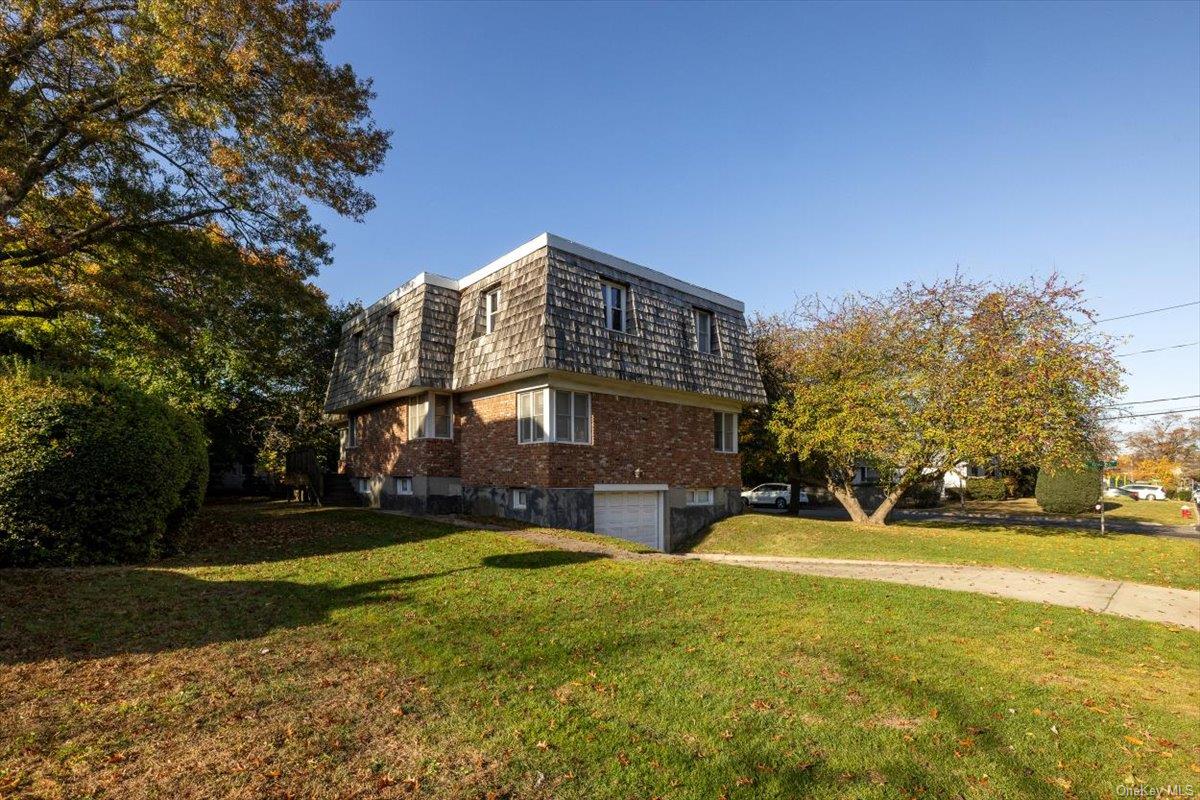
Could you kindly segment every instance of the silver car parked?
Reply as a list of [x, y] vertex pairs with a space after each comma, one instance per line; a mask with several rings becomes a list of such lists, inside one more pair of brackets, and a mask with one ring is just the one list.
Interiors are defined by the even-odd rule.
[[[747, 491], [742, 492], [741, 497], [748, 506], [768, 506], [783, 509], [788, 507], [790, 496], [790, 488], [788, 484], [782, 483], [765, 483]], [[802, 489], [799, 493], [799, 503], [807, 504], [809, 499], [806, 493]]]
[[1139, 500], [1166, 500], [1167, 496], [1165, 491], [1162, 487], [1149, 484], [1137, 483], [1133, 483], [1120, 487], [1120, 491], [1124, 494]]

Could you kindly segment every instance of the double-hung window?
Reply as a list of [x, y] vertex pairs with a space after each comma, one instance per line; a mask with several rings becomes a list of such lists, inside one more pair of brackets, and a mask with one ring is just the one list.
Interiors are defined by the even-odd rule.
[[713, 504], [713, 497], [714, 491], [710, 488], [703, 489], [687, 489], [687, 505], [692, 506], [707, 506]]
[[385, 353], [389, 353], [393, 351], [395, 342], [395, 332], [398, 316], [398, 312], [392, 312], [387, 315], [384, 328], [381, 339], [380, 352]]
[[394, 477], [393, 482], [394, 493], [398, 495], [413, 495], [412, 477], [406, 476], [401, 477]]
[[591, 412], [590, 393], [540, 388], [517, 393], [518, 443], [529, 443], [550, 441], [566, 443], [591, 444]]
[[714, 412], [714, 446], [716, 451], [726, 453], [737, 453], [737, 414], [730, 412]]
[[408, 439], [428, 438], [451, 439], [453, 431], [452, 399], [450, 395], [431, 393], [411, 398], [408, 408]]
[[484, 298], [484, 321], [485, 333], [490, 334], [496, 329], [500, 307], [501, 293], [498, 287], [485, 293]]
[[694, 316], [696, 332], [696, 344], [698, 352], [705, 354], [710, 354], [718, 352], [718, 342], [714, 314], [709, 311], [701, 309], [694, 309]]
[[546, 396], [547, 392], [544, 388], [531, 391], [521, 392], [517, 394], [518, 418], [518, 443], [530, 443], [546, 441]]
[[560, 390], [554, 390], [554, 440], [558, 442], [567, 442], [579, 444], [589, 444], [591, 440], [590, 431], [590, 394]]
[[610, 283], [602, 283], [602, 290], [604, 302], [605, 324], [607, 329], [615, 331], [624, 332], [628, 330], [627, 319], [627, 306], [628, 292], [626, 287]]

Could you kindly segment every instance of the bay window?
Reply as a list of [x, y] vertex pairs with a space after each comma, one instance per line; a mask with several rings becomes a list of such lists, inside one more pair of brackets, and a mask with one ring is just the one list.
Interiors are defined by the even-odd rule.
[[517, 397], [518, 409], [518, 443], [529, 443], [542, 442], [546, 440], [546, 389], [536, 390], [518, 393]]
[[590, 393], [540, 388], [517, 393], [518, 443], [531, 443], [549, 441], [562, 443], [591, 444], [591, 422]]
[[428, 438], [451, 439], [453, 434], [453, 423], [452, 400], [450, 395], [430, 392], [424, 395], [419, 395], [410, 399], [408, 406], [408, 439]]

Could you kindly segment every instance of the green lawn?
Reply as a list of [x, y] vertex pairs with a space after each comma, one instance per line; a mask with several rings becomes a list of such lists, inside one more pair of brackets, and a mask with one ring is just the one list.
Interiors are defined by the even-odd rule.
[[[1118, 498], [1105, 498], [1107, 518], [1150, 522], [1168, 525], [1186, 525], [1190, 522], [1181, 516], [1181, 506], [1193, 504], [1176, 500], [1156, 501], [1138, 501], [1131, 498], [1122, 497]], [[1099, 520], [1099, 514], [1094, 512], [1076, 515], [1060, 514], [1043, 511], [1033, 497], [999, 501], [968, 501], [961, 507], [968, 512], [989, 514], [998, 513], [1017, 515], [1049, 516], [1087, 520], [1091, 526]], [[947, 501], [946, 510], [952, 512], [959, 510], [961, 505], [954, 501]], [[1192, 505], [1193, 515], [1196, 509]]]
[[0, 794], [34, 797], [135, 797], [792, 798], [804, 796], [922, 798], [1112, 797], [1117, 786], [1200, 782], [1200, 634], [1079, 611], [920, 588], [827, 579], [670, 559], [615, 559], [543, 549], [503, 532], [472, 531], [359, 510], [315, 510], [272, 506], [207, 508], [197, 554], [150, 568], [0, 571]]
[[753, 513], [736, 516], [717, 523], [691, 549], [706, 552], [860, 559], [901, 560], [1007, 566], [1080, 574], [1186, 588], [1200, 588], [1200, 541], [1132, 534], [1108, 533], [1049, 527], [964, 525], [936, 522], [897, 521], [882, 528], [856, 525], [850, 522], [819, 520]]

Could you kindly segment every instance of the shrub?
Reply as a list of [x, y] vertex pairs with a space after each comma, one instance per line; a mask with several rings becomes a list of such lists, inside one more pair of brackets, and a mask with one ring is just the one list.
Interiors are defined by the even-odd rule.
[[188, 416], [172, 409], [173, 422], [180, 444], [180, 455], [184, 462], [186, 479], [179, 493], [178, 503], [167, 519], [161, 551], [165, 555], [173, 555], [183, 551], [191, 525], [203, 502], [210, 473], [206, 438], [200, 423]]
[[906, 491], [904, 506], [915, 508], [932, 508], [942, 505], [942, 487], [940, 482], [925, 481], [914, 485]]
[[1080, 513], [1093, 509], [1100, 496], [1100, 474], [1098, 470], [1090, 469], [1066, 469], [1052, 470], [1044, 467], [1038, 474], [1035, 491], [1035, 496], [1040, 507], [1045, 511], [1061, 513]]
[[1004, 500], [1008, 495], [1007, 487], [1004, 479], [1000, 478], [976, 477], [968, 477], [966, 483], [967, 498], [979, 500]]
[[1192, 501], [1192, 491], [1185, 488], [1179, 488], [1172, 492], [1171, 495], [1172, 499], [1183, 501]]
[[158, 400], [113, 379], [90, 373], [66, 373], [16, 362], [0, 365], [0, 565], [67, 565], [143, 561], [160, 553], [168, 530], [183, 532], [199, 504], [207, 477], [198, 476], [205, 440], [197, 425]]

